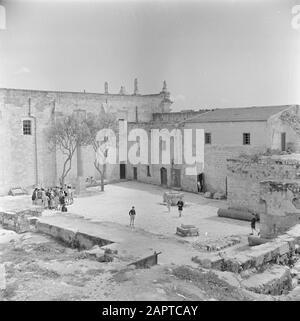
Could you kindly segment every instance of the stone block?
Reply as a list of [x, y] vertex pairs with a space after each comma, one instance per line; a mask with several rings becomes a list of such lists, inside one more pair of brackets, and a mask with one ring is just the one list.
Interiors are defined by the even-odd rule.
[[290, 290], [292, 281], [290, 273], [289, 268], [285, 266], [274, 265], [262, 273], [257, 273], [242, 281], [242, 285], [248, 290], [258, 293], [275, 295], [279, 295], [285, 290]]
[[210, 259], [206, 258], [200, 258], [197, 256], [192, 258], [192, 261], [198, 264], [202, 267], [208, 269], [210, 269], [212, 266]]
[[213, 194], [213, 198], [217, 200], [221, 200], [226, 198], [225, 194], [218, 192], [217, 192]]
[[285, 243], [279, 244], [279, 255], [281, 256], [289, 253], [290, 251], [289, 243], [287, 242], [283, 242]]
[[213, 194], [210, 192], [205, 192], [204, 195], [205, 198], [212, 198]]
[[181, 192], [177, 192], [173, 191], [171, 192], [164, 192], [163, 197], [163, 201], [165, 204], [168, 200], [170, 201], [172, 206], [175, 206], [179, 200], [183, 200], [184, 196], [185, 195]]
[[184, 228], [181, 226], [182, 227], [177, 227], [176, 232], [176, 234], [183, 237], [192, 236], [198, 236], [199, 234], [199, 229], [195, 227]]
[[270, 240], [268, 239], [262, 238], [258, 236], [248, 236], [248, 242], [249, 246], [255, 246], [263, 244], [270, 242]]
[[98, 246], [95, 246], [93, 247], [89, 250], [85, 251], [85, 253], [88, 258], [104, 260], [105, 250], [106, 249], [103, 249]]
[[30, 225], [36, 226], [36, 224], [38, 220], [38, 218], [36, 217], [27, 217], [27, 219]]
[[210, 257], [211, 265], [211, 267], [212, 269], [221, 270], [223, 265], [224, 259], [221, 257], [217, 255], [215, 256]]
[[25, 215], [14, 212], [2, 212], [1, 219], [1, 223], [4, 229], [7, 229], [12, 230], [18, 233], [22, 233], [30, 230], [30, 225], [28, 220]]

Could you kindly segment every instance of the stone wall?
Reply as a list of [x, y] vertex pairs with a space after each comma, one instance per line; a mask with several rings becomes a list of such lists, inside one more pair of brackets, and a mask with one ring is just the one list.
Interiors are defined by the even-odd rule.
[[272, 238], [287, 231], [291, 227], [299, 223], [300, 217], [300, 180], [279, 181], [275, 180], [268, 180], [266, 181], [260, 182], [260, 199], [264, 206], [264, 211], [260, 216], [260, 228], [261, 236], [267, 238]]
[[260, 213], [265, 213], [265, 205], [260, 202], [260, 182], [270, 179], [284, 180], [289, 179], [295, 180], [300, 178], [300, 159], [297, 155], [271, 156], [272, 157], [265, 156], [255, 157], [255, 155], [251, 157], [243, 157], [228, 159], [227, 168], [227, 177], [228, 193], [227, 198], [229, 207], [247, 209]]
[[[46, 186], [58, 183], [57, 177], [61, 172], [63, 159], [61, 154], [50, 151], [45, 135], [45, 129], [51, 124], [56, 114], [69, 114], [78, 109], [82, 109], [88, 112], [97, 113], [104, 108], [116, 113], [118, 117], [133, 121], [140, 120], [146, 122], [152, 120], [152, 112], [168, 112], [172, 103], [168, 98], [168, 93], [148, 95], [100, 94], [96, 93], [62, 92], [9, 89], [0, 89], [0, 146], [1, 150], [0, 163], [0, 194], [6, 194], [11, 187], [20, 186], [28, 189], [37, 183]], [[93, 167], [94, 156], [91, 147], [86, 147], [83, 153], [83, 175], [97, 177], [97, 173]], [[32, 135], [23, 135], [22, 123], [24, 119], [32, 120]], [[77, 177], [76, 155], [73, 160], [72, 170], [68, 178], [71, 182]], [[119, 178], [119, 167], [108, 168], [108, 173], [115, 179]], [[31, 114], [29, 118], [29, 104]], [[36, 128], [36, 142], [34, 133]]]
[[[225, 137], [221, 137], [222, 127], [219, 123], [216, 127], [211, 123], [210, 131], [214, 132], [214, 144], [205, 144], [204, 151], [204, 177], [206, 190], [213, 192], [217, 192], [226, 193], [227, 171], [227, 158], [237, 157], [241, 154], [247, 154], [249, 155], [265, 151], [266, 147], [263, 140], [259, 143], [258, 137], [256, 145], [247, 146], [242, 144], [242, 126], [238, 131], [234, 143], [240, 142], [238, 145], [231, 145], [232, 133], [230, 134], [231, 125], [227, 126], [228, 133], [224, 130]], [[166, 168], [167, 172], [168, 187], [172, 187], [172, 169], [176, 169], [180, 170], [180, 174], [181, 188], [186, 191], [197, 192], [197, 175], [185, 175], [186, 165], [167, 164], [151, 165], [149, 156], [150, 177], [148, 176], [147, 165], [143, 164], [132, 165], [130, 164], [127, 165], [127, 174], [129, 179], [133, 179], [133, 167], [137, 167], [137, 179], [142, 182], [159, 185], [161, 184], [161, 180], [160, 171], [162, 167]], [[195, 130], [205, 127], [200, 123], [198, 127], [181, 125], [174, 122], [161, 122], [158, 121], [149, 123], [128, 123], [128, 130], [135, 128], [144, 128], [148, 133], [150, 146], [150, 131], [152, 128], [173, 130], [174, 128], [187, 129], [191, 128]], [[264, 131], [266, 124], [257, 123], [258, 132]], [[193, 152], [195, 155], [196, 145], [196, 141], [194, 137], [193, 142]], [[251, 124], [253, 133], [255, 130], [255, 124]], [[151, 155], [151, 150], [149, 147], [148, 154]], [[171, 145], [171, 159], [172, 157], [172, 143]], [[127, 147], [130, 148], [131, 144], [130, 142]], [[221, 143], [225, 141], [228, 143]]]
[[268, 135], [270, 142], [270, 149], [276, 149], [281, 150], [281, 134], [284, 133], [286, 134], [286, 142], [287, 146], [291, 145], [296, 153], [300, 153], [300, 106], [295, 105], [290, 107], [286, 110], [278, 114], [274, 115], [269, 119], [267, 123], [268, 129]]

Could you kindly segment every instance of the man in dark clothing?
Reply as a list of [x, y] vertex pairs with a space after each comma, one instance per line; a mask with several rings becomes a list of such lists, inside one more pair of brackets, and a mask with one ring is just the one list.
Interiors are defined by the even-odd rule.
[[134, 222], [136, 214], [135, 208], [133, 205], [132, 208], [129, 212], [130, 220], [130, 227], [134, 227]]
[[182, 200], [180, 200], [177, 202], [179, 217], [183, 216], [182, 215], [182, 212], [184, 204]]
[[62, 205], [62, 210], [60, 211], [64, 212], [67, 212], [67, 208], [65, 204]]
[[62, 209], [63, 205], [65, 205], [65, 197], [63, 191], [60, 192], [59, 201], [59, 202]]
[[[253, 216], [251, 220], [251, 227], [252, 233], [249, 234], [252, 235], [254, 234], [254, 231], [257, 232], [256, 229], [256, 223], [259, 219], [258, 215], [254, 214], [253, 215]], [[258, 231], [258, 235], [260, 234]]]
[[39, 189], [35, 188], [32, 194], [32, 203], [35, 204], [36, 204], [37, 194], [37, 190]]

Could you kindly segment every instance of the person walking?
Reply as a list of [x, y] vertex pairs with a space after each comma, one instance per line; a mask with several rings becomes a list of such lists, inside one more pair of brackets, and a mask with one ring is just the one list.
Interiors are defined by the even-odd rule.
[[32, 204], [35, 205], [36, 205], [37, 194], [38, 188], [35, 188], [32, 194]]
[[171, 206], [171, 202], [170, 199], [167, 199], [167, 205], [166, 203], [168, 211], [170, 213]]
[[182, 213], [184, 204], [182, 200], [180, 200], [177, 202], [179, 217], [183, 216], [182, 215]]
[[253, 214], [253, 218], [251, 220], [251, 231], [250, 235], [253, 235], [255, 230], [255, 233], [256, 231], [258, 235], [261, 233], [257, 232], [256, 227], [256, 223], [258, 220], [258, 216], [255, 214]]
[[129, 210], [130, 222], [130, 227], [133, 228], [134, 228], [134, 222], [136, 214], [135, 208], [133, 205], [130, 211]]

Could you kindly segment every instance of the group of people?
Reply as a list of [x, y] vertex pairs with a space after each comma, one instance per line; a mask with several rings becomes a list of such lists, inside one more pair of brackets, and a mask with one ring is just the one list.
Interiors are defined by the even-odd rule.
[[63, 212], [67, 212], [67, 205], [71, 205], [73, 202], [73, 192], [71, 186], [66, 184], [62, 187], [52, 187], [47, 189], [36, 187], [32, 194], [32, 201], [34, 205], [39, 205], [45, 208], [55, 210], [60, 210]]

